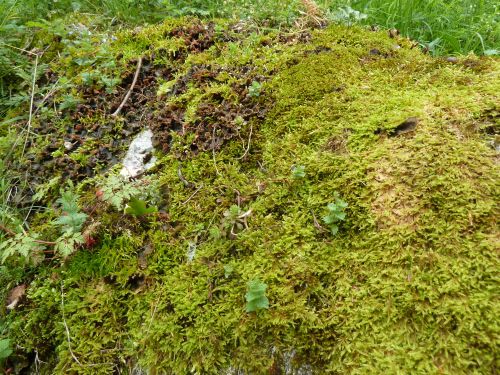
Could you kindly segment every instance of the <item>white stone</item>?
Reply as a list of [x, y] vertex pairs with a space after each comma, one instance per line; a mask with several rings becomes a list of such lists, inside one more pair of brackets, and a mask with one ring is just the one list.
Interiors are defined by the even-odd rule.
[[120, 173], [123, 176], [127, 178], [132, 178], [137, 177], [153, 166], [156, 161], [156, 157], [152, 157], [146, 164], [145, 161], [146, 157], [153, 152], [154, 149], [152, 143], [153, 132], [148, 128], [136, 136], [131, 143], [128, 151], [123, 161], [123, 167]]

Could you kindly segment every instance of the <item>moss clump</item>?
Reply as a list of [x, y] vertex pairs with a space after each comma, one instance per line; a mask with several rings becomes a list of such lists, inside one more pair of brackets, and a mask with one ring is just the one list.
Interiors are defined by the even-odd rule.
[[[108, 373], [118, 368], [132, 373], [141, 369], [156, 373], [216, 373], [239, 370], [249, 373], [267, 373], [289, 365], [316, 373], [491, 373], [498, 367], [495, 350], [498, 339], [498, 298], [496, 294], [498, 179], [497, 155], [479, 129], [497, 112], [499, 60], [467, 57], [454, 64], [421, 54], [408, 41], [361, 29], [332, 26], [305, 34], [252, 33], [236, 38], [227, 24], [209, 44], [202, 31], [203, 49], [187, 47], [181, 60], [173, 56], [151, 63], [151, 71], [170, 68], [166, 95], [150, 97], [148, 118], [163, 149], [158, 165], [145, 180], [164, 187], [161, 200], [168, 202], [166, 211], [148, 220], [126, 217], [98, 204], [91, 216], [100, 222], [100, 244], [92, 250], [83, 250], [55, 271], [53, 277], [34, 276], [25, 305], [10, 315], [12, 339], [28, 354], [45, 347], [43, 359], [56, 367], [40, 366], [47, 373]], [[177, 36], [157, 27], [138, 31], [123, 42], [130, 56], [149, 55]], [[255, 313], [244, 312], [247, 282], [256, 279], [266, 283], [270, 307]], [[337, 195], [350, 205], [335, 237], [321, 227], [320, 218]], [[304, 165], [304, 178], [292, 177], [293, 165]], [[262, 83], [258, 96], [248, 95], [253, 80]], [[189, 35], [190, 26], [177, 26], [176, 32]], [[226, 213], [235, 205], [240, 207], [236, 218]], [[217, 30], [215, 25], [198, 26], [200, 30]], [[64, 307], [61, 301], [61, 284], [64, 288]], [[228, 129], [227, 137], [220, 136], [221, 129]], [[31, 333], [24, 325], [37, 326]], [[411, 117], [413, 127], [405, 127]]]

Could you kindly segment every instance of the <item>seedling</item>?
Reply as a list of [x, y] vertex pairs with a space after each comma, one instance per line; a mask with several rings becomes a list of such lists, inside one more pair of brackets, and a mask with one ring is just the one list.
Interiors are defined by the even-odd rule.
[[349, 206], [346, 202], [339, 198], [335, 196], [335, 203], [329, 203], [326, 208], [327, 208], [328, 212], [323, 218], [323, 222], [328, 226], [332, 234], [332, 235], [336, 235], [339, 229], [338, 223], [345, 220], [346, 216], [345, 209]]
[[304, 178], [306, 174], [305, 171], [305, 167], [304, 165], [300, 165], [298, 166], [293, 166], [292, 169], [292, 178], [295, 179], [300, 179]]

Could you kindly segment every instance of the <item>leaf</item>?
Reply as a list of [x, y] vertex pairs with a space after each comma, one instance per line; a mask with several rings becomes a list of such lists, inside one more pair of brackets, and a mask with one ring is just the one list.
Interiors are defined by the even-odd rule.
[[137, 216], [140, 216], [157, 212], [157, 207], [153, 206], [147, 207], [145, 201], [132, 197], [130, 201], [127, 205], [125, 209], [125, 213]]
[[228, 265], [224, 265], [224, 274], [225, 278], [229, 278], [233, 272], [234, 270], [234, 266], [230, 264], [226, 264]]
[[77, 246], [84, 243], [84, 236], [80, 233], [75, 233], [71, 231], [65, 233], [57, 239], [56, 244], [54, 247], [55, 251], [59, 253], [63, 258], [65, 258], [72, 254], [76, 250]]
[[305, 167], [304, 165], [300, 165], [298, 166], [294, 166], [292, 169], [292, 177], [295, 179], [301, 179], [305, 177]]
[[0, 361], [2, 361], [6, 359], [11, 355], [13, 351], [12, 350], [10, 347], [10, 340], [8, 339], [0, 339]]
[[72, 231], [76, 232], [80, 231], [88, 216], [83, 213], [68, 213], [70, 214], [63, 215], [56, 219], [53, 223], [60, 225], [63, 229], [63, 231], [74, 230]]
[[247, 300], [246, 311], [251, 312], [256, 311], [262, 309], [269, 309], [269, 302], [265, 292], [267, 288], [267, 285], [258, 279], [254, 279], [249, 281], [247, 285], [246, 302]]
[[35, 253], [44, 249], [45, 247], [37, 242], [36, 241], [36, 236], [30, 236], [23, 233], [18, 233], [15, 237], [1, 243], [0, 242], [1, 259], [1, 263], [3, 263], [11, 256], [17, 254], [27, 259], [31, 258]]

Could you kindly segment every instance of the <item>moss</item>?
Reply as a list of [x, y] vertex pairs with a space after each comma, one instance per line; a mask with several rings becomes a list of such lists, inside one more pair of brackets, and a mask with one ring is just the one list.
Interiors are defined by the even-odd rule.
[[[163, 55], [151, 66], [170, 68], [169, 92], [158, 98], [154, 87], [153, 119], [180, 115], [182, 127], [153, 128], [170, 147], [144, 181], [166, 187], [158, 199], [167, 202], [167, 213], [147, 219], [133, 219], [92, 202], [94, 194], [85, 195], [89, 205], [94, 204], [93, 219], [100, 221], [100, 243], [94, 250], [82, 250], [59, 269], [55, 278], [40, 276], [31, 283], [25, 308], [17, 311], [12, 337], [27, 353], [42, 348], [55, 367], [41, 366], [46, 373], [108, 373], [118, 368], [124, 371], [141, 368], [154, 373], [215, 373], [232, 368], [251, 373], [267, 373], [292, 356], [295, 369], [308, 364], [315, 373], [490, 373], [498, 367], [494, 353], [499, 331], [496, 292], [498, 181], [497, 156], [479, 130], [485, 115], [498, 112], [498, 60], [463, 56], [457, 64], [431, 58], [412, 48], [411, 42], [358, 28], [331, 26], [302, 38], [301, 33], [255, 33], [226, 42], [220, 35], [232, 35], [231, 26], [200, 25], [197, 21], [175, 20], [160, 26], [124, 33], [112, 47], [129, 59], [148, 53]], [[346, 220], [335, 237], [320, 229], [321, 217], [336, 194], [349, 203]], [[256, 278], [266, 282], [270, 308], [256, 313], [245, 313], [246, 281]], [[257, 105], [264, 109], [261, 115], [251, 113], [235, 131], [215, 146], [209, 142], [227, 114], [227, 128], [231, 130], [242, 110]], [[232, 231], [225, 213], [233, 204], [248, 214], [245, 227]], [[193, 40], [204, 41], [205, 30], [218, 30], [201, 51], [185, 41], [194, 24], [199, 33]], [[247, 88], [255, 78], [264, 84], [259, 97], [248, 99]], [[393, 131], [410, 118], [418, 118], [415, 130], [402, 134]], [[71, 352], [62, 318], [61, 283], [66, 291], [64, 312], [71, 339]], [[306, 177], [293, 180], [291, 167], [304, 164]], [[20, 321], [40, 328], [30, 333], [20, 328]], [[205, 137], [196, 152], [183, 152]], [[231, 264], [233, 272], [228, 275], [225, 266]], [[170, 48], [179, 52], [162, 54]]]

